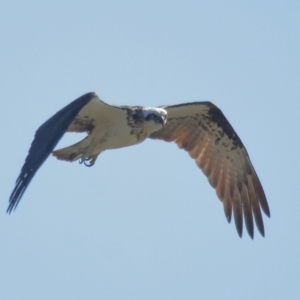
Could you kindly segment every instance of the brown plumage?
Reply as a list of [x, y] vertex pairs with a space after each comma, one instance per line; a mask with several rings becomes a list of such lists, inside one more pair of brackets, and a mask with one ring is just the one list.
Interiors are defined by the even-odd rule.
[[[203, 102], [187, 103], [156, 108], [135, 106], [112, 106], [99, 99], [96, 93], [89, 93], [75, 100], [59, 111], [42, 125], [37, 130], [27, 156], [9, 200], [8, 213], [16, 208], [21, 198], [37, 171], [51, 153], [60, 160], [73, 161], [78, 160], [88, 166], [93, 166], [99, 154], [104, 150], [121, 148], [137, 144], [144, 141], [147, 137], [176, 143], [181, 148], [187, 151], [207, 177], [210, 183], [214, 187], [219, 198], [223, 203], [226, 217], [229, 223], [233, 214], [238, 234], [242, 236], [243, 219], [249, 234], [253, 239], [254, 229], [253, 217], [260, 233], [264, 236], [264, 229], [261, 208], [267, 216], [271, 216], [268, 205], [262, 186], [250, 160], [249, 156], [242, 142], [219, 108], [210, 102]], [[59, 150], [53, 150], [65, 132], [87, 132], [87, 137], [75, 144]]]
[[248, 154], [242, 142], [220, 109], [210, 102], [197, 102], [195, 103], [187, 103], [180, 105], [162, 106], [168, 113], [167, 124], [161, 129], [149, 135], [151, 139], [158, 139], [170, 142], [174, 142], [181, 148], [186, 150], [207, 177], [211, 185], [215, 188], [219, 199], [223, 202], [224, 210], [227, 220], [230, 222], [233, 211], [236, 227], [239, 235], [242, 236], [243, 218], [249, 235], [253, 238], [254, 233], [253, 226], [253, 215], [259, 232], [264, 236], [264, 227], [260, 207], [268, 217], [270, 212], [264, 191], [257, 175], [253, 167]]

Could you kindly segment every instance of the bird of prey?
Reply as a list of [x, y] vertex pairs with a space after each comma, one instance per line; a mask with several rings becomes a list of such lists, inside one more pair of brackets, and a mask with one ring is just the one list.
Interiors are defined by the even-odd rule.
[[[237, 232], [241, 237], [244, 220], [249, 236], [253, 238], [254, 232], [253, 217], [260, 233], [264, 237], [264, 228], [261, 209], [267, 216], [271, 216], [263, 188], [250, 160], [249, 156], [241, 140], [219, 108], [210, 102], [196, 102], [162, 106], [157, 108], [136, 106], [112, 106], [99, 99], [96, 93], [91, 92], [80, 97], [64, 107], [38, 128], [21, 171], [9, 200], [8, 213], [15, 209], [29, 184], [37, 171], [51, 153], [60, 160], [72, 162], [77, 160], [87, 166], [93, 166], [99, 154], [105, 150], [119, 148], [137, 144], [143, 142], [146, 138], [163, 140], [169, 142], [174, 142], [181, 148], [187, 151], [191, 157], [207, 177], [209, 182], [216, 192], [224, 207], [225, 215], [229, 223], [233, 212]], [[80, 142], [62, 149], [53, 150], [65, 132], [87, 132], [87, 136]]]

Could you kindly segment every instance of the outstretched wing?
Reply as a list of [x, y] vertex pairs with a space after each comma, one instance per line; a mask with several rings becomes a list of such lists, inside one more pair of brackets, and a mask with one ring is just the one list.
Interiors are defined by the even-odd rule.
[[253, 239], [253, 215], [259, 232], [264, 236], [264, 229], [261, 208], [267, 216], [271, 216], [264, 191], [257, 175], [253, 167], [248, 154], [242, 142], [220, 109], [210, 102], [197, 102], [178, 105], [166, 106], [161, 107], [167, 111], [168, 115], [167, 124], [160, 130], [150, 135], [150, 139], [160, 139], [166, 141], [173, 141], [181, 148], [187, 151], [207, 177], [210, 183], [216, 190], [219, 199], [223, 202], [226, 218], [230, 222], [233, 211], [236, 226], [239, 236], [242, 236], [243, 216], [249, 234]]
[[105, 107], [112, 107], [103, 102], [98, 98], [96, 93], [88, 93], [75, 100], [59, 111], [42, 125], [39, 128], [36, 132], [27, 156], [9, 200], [9, 205], [6, 211], [9, 213], [16, 208], [23, 194], [37, 171], [51, 153], [66, 131], [74, 131], [79, 132], [90, 131], [93, 127], [93, 123], [99, 111]]

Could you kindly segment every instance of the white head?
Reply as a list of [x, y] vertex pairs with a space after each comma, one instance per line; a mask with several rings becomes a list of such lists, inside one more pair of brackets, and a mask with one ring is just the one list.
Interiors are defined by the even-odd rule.
[[149, 135], [154, 132], [159, 130], [166, 124], [167, 120], [167, 113], [164, 109], [158, 108], [157, 108], [146, 107], [142, 109], [142, 113], [144, 117], [144, 127], [143, 125], [145, 132]]
[[152, 122], [160, 126], [160, 128], [164, 126], [166, 124], [167, 118], [167, 114], [166, 110], [160, 108], [156, 108], [146, 107], [142, 109], [142, 113], [146, 122]]
[[151, 134], [152, 133], [159, 130], [166, 124], [167, 118], [167, 111], [161, 108], [143, 107], [132, 107], [129, 112], [130, 116], [129, 122], [130, 122], [135, 129], [135, 132], [138, 133], [138, 132], [143, 133], [144, 137], [145, 138]]

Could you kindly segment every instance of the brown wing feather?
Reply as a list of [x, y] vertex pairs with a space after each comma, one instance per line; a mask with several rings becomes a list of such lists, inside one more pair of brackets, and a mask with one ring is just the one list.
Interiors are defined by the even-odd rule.
[[223, 202], [226, 218], [230, 223], [232, 211], [239, 236], [242, 236], [243, 218], [248, 232], [253, 239], [253, 215], [259, 232], [264, 236], [264, 227], [261, 212], [261, 208], [268, 217], [270, 212], [264, 191], [257, 175], [253, 167], [247, 152], [242, 142], [220, 109], [210, 102], [198, 102], [180, 105], [162, 106], [168, 113], [168, 120], [166, 125], [160, 130], [154, 133], [149, 137], [152, 139], [160, 139], [166, 141], [173, 141], [181, 148], [185, 149], [195, 161], [207, 177], [211, 185], [215, 188], [219, 199]]

